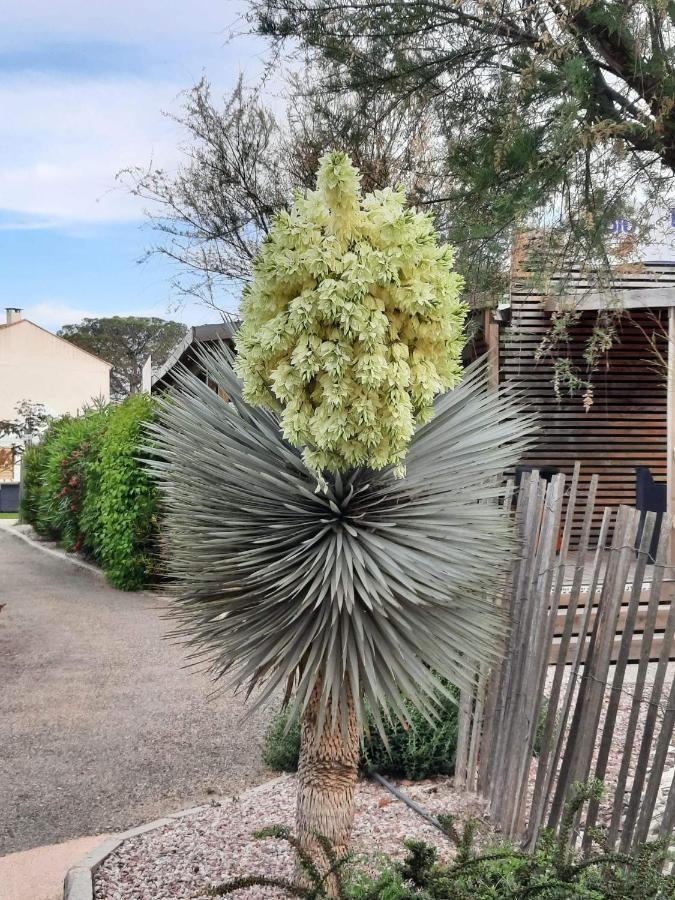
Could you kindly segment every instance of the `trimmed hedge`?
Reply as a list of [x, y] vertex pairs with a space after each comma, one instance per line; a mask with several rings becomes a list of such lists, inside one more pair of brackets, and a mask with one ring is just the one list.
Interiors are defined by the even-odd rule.
[[144, 423], [153, 418], [153, 402], [147, 395], [133, 395], [119, 405], [89, 410], [79, 417], [65, 416], [51, 422], [40, 443], [27, 449], [23, 461], [22, 495], [20, 513], [22, 521], [32, 524], [40, 534], [61, 541], [68, 551], [83, 551], [101, 566], [111, 584], [123, 590], [137, 590], [156, 575], [157, 499], [154, 485], [140, 459]]

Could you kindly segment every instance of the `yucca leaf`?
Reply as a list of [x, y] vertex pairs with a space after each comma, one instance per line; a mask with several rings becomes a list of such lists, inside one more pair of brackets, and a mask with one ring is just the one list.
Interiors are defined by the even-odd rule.
[[162, 496], [165, 554], [179, 636], [187, 641], [196, 660], [206, 660], [214, 675], [255, 694], [257, 704], [294, 682], [294, 703], [303, 710], [319, 677], [322, 682], [320, 719], [335, 722], [350, 690], [361, 722], [365, 721], [365, 704], [384, 707], [387, 715], [405, 718], [404, 695], [426, 715], [433, 718], [442, 677], [460, 687], [470, 687], [480, 664], [495, 659], [504, 622], [494, 602], [496, 585], [516, 550], [509, 514], [500, 504], [504, 471], [518, 460], [529, 440], [533, 423], [512, 394], [487, 391], [485, 364], [470, 366], [460, 386], [436, 400], [436, 416], [415, 433], [406, 458], [406, 477], [397, 479], [391, 469], [325, 475], [325, 489], [317, 491], [316, 476], [305, 467], [299, 451], [284, 441], [273, 413], [244, 404], [229, 352], [224, 347], [199, 354], [205, 375], [219, 386], [222, 396], [186, 368], [177, 373], [177, 388], [160, 400], [159, 420], [151, 426], [153, 472]]

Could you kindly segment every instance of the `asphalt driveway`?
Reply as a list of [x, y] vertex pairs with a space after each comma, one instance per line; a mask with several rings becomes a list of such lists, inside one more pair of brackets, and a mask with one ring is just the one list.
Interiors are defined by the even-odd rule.
[[0, 662], [0, 855], [95, 833], [119, 831], [189, 805], [232, 794], [266, 777], [259, 750], [267, 717], [264, 712], [245, 719], [242, 702], [229, 694], [209, 698], [214, 688], [208, 678], [184, 667], [183, 651], [164, 637], [171, 626], [163, 617], [159, 601], [144, 594], [119, 592], [93, 573], [50, 555], [0, 528]]

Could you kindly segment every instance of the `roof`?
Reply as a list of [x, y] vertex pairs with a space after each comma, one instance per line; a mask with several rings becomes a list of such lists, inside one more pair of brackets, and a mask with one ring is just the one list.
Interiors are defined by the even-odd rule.
[[83, 349], [73, 342], [51, 332], [28, 319], [22, 318], [17, 321], [0, 325], [0, 330], [7, 329], [22, 325], [27, 324], [47, 334], [52, 338], [66, 344], [71, 348], [90, 357], [112, 370], [113, 364], [90, 352]]
[[234, 337], [239, 324], [237, 320], [233, 319], [228, 322], [195, 326], [189, 328], [184, 338], [172, 349], [163, 365], [152, 375], [152, 382], [153, 386], [164, 379], [171, 369], [179, 363], [192, 345], [214, 341], [231, 341]]

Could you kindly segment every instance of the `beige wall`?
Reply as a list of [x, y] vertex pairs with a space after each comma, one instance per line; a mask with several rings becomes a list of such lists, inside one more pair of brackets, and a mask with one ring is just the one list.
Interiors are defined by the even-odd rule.
[[0, 419], [14, 419], [16, 405], [23, 400], [44, 404], [50, 415], [75, 414], [86, 404], [99, 397], [107, 401], [110, 395], [110, 369], [107, 364], [26, 320], [22, 320], [14, 324], [0, 329]]

